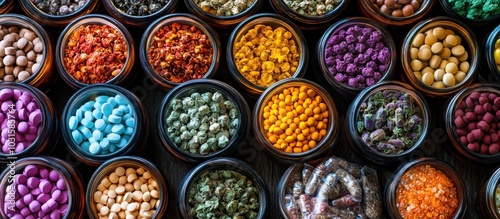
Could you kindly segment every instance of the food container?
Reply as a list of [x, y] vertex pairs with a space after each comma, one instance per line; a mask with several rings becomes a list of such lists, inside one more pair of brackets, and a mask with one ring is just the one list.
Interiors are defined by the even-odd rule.
[[[361, 166], [338, 157], [330, 156], [317, 163], [312, 164], [306, 163], [294, 163], [285, 171], [278, 184], [277, 191], [277, 204], [282, 216], [287, 219], [306, 217], [308, 216], [317, 218], [322, 217], [331, 218], [335, 216], [342, 218], [362, 217], [362, 215], [369, 218], [386, 218], [383, 212], [382, 189], [379, 184], [376, 170], [366, 166]], [[341, 188], [349, 188], [349, 191], [345, 190], [343, 192]]]
[[350, 105], [348, 111], [346, 118], [346, 127], [347, 139], [351, 147], [360, 157], [378, 165], [383, 165], [387, 166], [392, 165], [408, 160], [411, 156], [413, 152], [417, 153], [419, 148], [424, 144], [431, 126], [429, 107], [423, 96], [416, 91], [410, 85], [395, 81], [386, 81], [373, 86], [361, 92]]
[[[385, 201], [388, 212], [393, 218], [402, 218], [398, 210], [397, 204], [401, 204], [396, 199], [399, 187], [401, 182], [407, 183], [411, 181], [402, 181], [402, 177], [410, 170], [423, 166], [429, 166], [439, 171], [453, 183], [456, 193], [453, 197], [457, 198], [455, 213], [450, 215], [453, 218], [462, 218], [466, 212], [467, 206], [467, 200], [466, 196], [467, 192], [462, 178], [456, 170], [448, 164], [435, 158], [418, 158], [420, 159], [413, 160], [401, 165], [393, 174], [390, 178], [390, 180], [386, 185], [384, 195], [385, 193]], [[438, 192], [442, 194], [443, 190], [439, 190], [432, 193], [432, 196], [438, 195]], [[425, 182], [428, 185], [434, 182], [430, 181]], [[442, 187], [450, 187], [443, 183]], [[438, 204], [444, 204], [441, 200]], [[443, 175], [439, 174], [441, 179]]]
[[[485, 40], [484, 47], [485, 54], [486, 54], [484, 58], [486, 60], [486, 64], [489, 70], [489, 71], [495, 80], [500, 81], [500, 40], [500, 25], [497, 26], [497, 27], [490, 32], [488, 36]], [[495, 58], [496, 55], [499, 58]]]
[[[138, 6], [140, 7], [135, 6], [136, 10], [132, 10], [131, 4], [124, 3], [122, 8], [118, 7], [115, 0], [102, 0], [103, 5], [107, 12], [121, 23], [131, 27], [140, 27], [138, 28], [146, 27], [152, 22], [162, 16], [166, 14], [170, 14], [174, 12], [177, 8], [178, 0], [158, 1], [148, 1], [152, 3], [148, 5], [147, 11], [142, 14], [139, 14], [139, 9], [142, 5]], [[154, 8], [154, 11], [149, 11], [151, 6]], [[127, 8], [130, 12], [126, 10]]]
[[[56, 63], [57, 69], [63, 80], [72, 88], [76, 90], [84, 87], [90, 84], [105, 83], [123, 86], [130, 82], [132, 78], [131, 71], [134, 64], [135, 54], [134, 40], [126, 28], [119, 22], [113, 18], [105, 15], [95, 14], [88, 14], [80, 17], [71, 22], [62, 32], [58, 39], [56, 49]], [[104, 40], [105, 38], [101, 36], [94, 36], [85, 43], [76, 44], [75, 42], [82, 39], [80, 34], [74, 34], [82, 32], [88, 36], [84, 31], [95, 34], [98, 27], [103, 31], [108, 32], [109, 40], [107, 44], [114, 47], [108, 50], [92, 45], [94, 47], [87, 47], [87, 44], [97, 42], [95, 38], [100, 37]], [[98, 61], [101, 66], [93, 63]], [[74, 62], [66, 64], [69, 60]], [[98, 45], [103, 45], [106, 43], [102, 43]], [[92, 63], [90, 66], [86, 63]]]
[[[195, 216], [196, 210], [192, 205], [196, 204], [191, 196], [201, 196], [208, 193], [199, 193], [192, 187], [198, 184], [200, 179], [208, 179], [207, 173], [220, 174], [222, 171], [227, 172], [231, 172], [229, 180], [236, 178], [235, 183], [227, 182], [227, 186], [219, 184], [219, 180], [212, 179], [213, 185], [207, 186], [212, 193], [222, 195], [218, 192], [226, 192], [221, 190], [227, 190], [227, 195], [232, 191], [236, 192], [236, 186], [241, 185], [246, 179], [246, 183], [242, 187], [247, 188], [246, 192], [241, 191], [241, 195], [235, 195], [234, 200], [226, 206], [234, 206], [235, 202], [242, 204], [247, 210], [252, 211], [252, 217], [245, 215], [248, 218], [266, 218], [269, 197], [266, 185], [261, 176], [257, 173], [253, 167], [246, 163], [237, 159], [221, 157], [209, 160], [202, 163], [190, 171], [182, 180], [178, 195], [178, 208], [183, 218], [200, 218]], [[248, 197], [247, 203], [239, 198], [247, 193]], [[224, 198], [216, 195], [212, 199], [222, 199]], [[226, 201], [221, 200], [222, 203], [226, 204]], [[229, 214], [225, 210], [223, 213]], [[241, 187], [237, 190], [243, 189]]]
[[[480, 1], [476, 3], [471, 2], [468, 4], [464, 4], [464, 12], [468, 12], [465, 14], [461, 13], [453, 8], [454, 7], [450, 4], [450, 0], [438, 0], [446, 13], [451, 16], [467, 24], [471, 27], [485, 27], [493, 23], [497, 23], [500, 19], [500, 13], [493, 15], [489, 16], [486, 18], [476, 18], [475, 16], [471, 17], [467, 15], [468, 13], [481, 12], [485, 12], [486, 9], [482, 7], [489, 8], [487, 4]], [[500, 12], [500, 8], [495, 10], [498, 12]], [[474, 4], [478, 4], [475, 7]], [[495, 8], [492, 5], [491, 8]], [[496, 3], [491, 3], [494, 4]]]
[[[50, 13], [49, 9], [41, 9], [31, 0], [20, 0], [19, 2], [22, 10], [30, 17], [35, 20], [37, 24], [49, 26], [54, 27], [63, 27], [67, 25], [74, 20], [82, 16], [92, 13], [97, 8], [100, 1], [96, 0], [81, 0], [78, 2], [83, 1], [82, 6], [78, 6], [78, 3], [75, 3], [77, 9], [72, 12], [70, 11], [64, 12], [64, 14], [58, 13], [59, 14]], [[74, 1], [70, 2], [74, 4]]]
[[[249, 30], [253, 29], [257, 25], [267, 25], [274, 29], [281, 27], [290, 32], [293, 37], [289, 38], [294, 40], [298, 56], [299, 54], [296, 70], [292, 72], [292, 68], [289, 69], [290, 75], [283, 74], [280, 77], [267, 74], [266, 80], [266, 84], [286, 78], [299, 78], [303, 76], [307, 68], [308, 60], [309, 58], [307, 46], [302, 33], [298, 27], [291, 21], [279, 15], [268, 13], [259, 13], [261, 14], [256, 14], [246, 19], [237, 26], [232, 32], [227, 45], [226, 56], [228, 68], [231, 75], [235, 80], [237, 88], [241, 88], [246, 95], [256, 99], [268, 86], [259, 85], [257, 82], [252, 82], [244, 76], [237, 66], [235, 58], [237, 45], [242, 43], [240, 43], [243, 36], [248, 34]], [[272, 77], [271, 82], [267, 83], [270, 76]], [[270, 46], [264, 46], [269, 50]], [[284, 46], [278, 46], [280, 50]], [[258, 71], [262, 74], [262, 70], [255, 70]]]
[[[59, 204], [66, 203], [64, 206], [60, 206], [59, 210], [67, 209], [65, 214], [59, 214], [60, 218], [84, 218], [84, 204], [85, 196], [81, 177], [71, 165], [64, 161], [54, 157], [29, 157], [18, 160], [13, 163], [9, 164], [8, 168], [4, 169], [1, 175], [0, 188], [0, 194], [2, 198], [0, 201], [0, 216], [3, 218], [29, 218], [22, 215], [15, 216], [9, 215], [5, 211], [6, 205], [10, 206], [11, 202], [21, 197], [21, 193], [16, 190], [8, 189], [12, 186], [20, 185], [19, 175], [24, 175], [23, 171], [34, 166], [43, 170], [38, 173], [35, 171], [36, 177], [43, 174], [46, 178], [41, 177], [46, 181], [49, 177], [49, 173], [51, 170], [57, 175], [59, 175], [61, 180], [58, 187], [54, 186], [56, 193], [65, 197], [65, 199], [59, 199]], [[16, 213], [29, 213], [14, 206]], [[43, 194], [52, 200], [50, 192]], [[46, 209], [43, 204], [50, 202], [46, 202], [41, 202], [38, 204], [42, 204], [42, 209]], [[33, 191], [34, 194], [40, 193], [40, 189], [37, 193], [34, 188]], [[35, 200], [29, 203], [37, 202]], [[24, 181], [24, 185], [26, 185], [26, 181]], [[63, 185], [63, 189], [59, 188]], [[26, 180], [27, 177], [22, 177]], [[30, 198], [25, 199], [29, 200]]]
[[[140, 152], [146, 142], [148, 132], [147, 119], [147, 115], [144, 107], [138, 98], [129, 91], [116, 85], [104, 84], [96, 84], [87, 86], [79, 90], [70, 98], [65, 106], [62, 116], [62, 134], [65, 142], [70, 152], [79, 160], [88, 165], [96, 166], [114, 157]], [[105, 103], [113, 104], [110, 99], [115, 99], [116, 105], [125, 105], [127, 109], [120, 107], [113, 107], [112, 110], [121, 109], [123, 116], [118, 119], [120, 122], [110, 120], [113, 115], [119, 115], [119, 112], [112, 111], [110, 115], [105, 118], [107, 112], [102, 112], [101, 116], [93, 109], [102, 110]], [[103, 150], [98, 150], [97, 153], [90, 153], [90, 145], [82, 145], [83, 141], [93, 144], [95, 139]], [[125, 123], [124, 131], [109, 131], [108, 125]], [[120, 135], [119, 142], [116, 143], [111, 140], [109, 135], [111, 132]], [[82, 139], [77, 141], [72, 133], [79, 130]], [[104, 130], [98, 125], [97, 118], [104, 120], [105, 129]], [[130, 117], [136, 121], [132, 121], [135, 127], [131, 126], [127, 121]], [[96, 129], [101, 131], [104, 136], [94, 135]], [[100, 101], [101, 96], [112, 97], [105, 101]], [[81, 127], [86, 127], [91, 133], [90, 135]], [[89, 121], [88, 125], [84, 125], [83, 119]], [[122, 136], [127, 141], [123, 144], [121, 141]], [[108, 150], [106, 154], [100, 153], [104, 150]], [[117, 95], [121, 96], [120, 100], [117, 99]], [[87, 115], [90, 110], [92, 115]], [[113, 152], [112, 146], [116, 146]], [[109, 140], [106, 144], [105, 138]], [[97, 106], [96, 102], [101, 103]], [[116, 140], [116, 136], [112, 137]]]
[[[304, 79], [295, 78], [282, 80], [268, 87], [257, 101], [253, 111], [253, 121], [252, 126], [254, 134], [258, 144], [272, 157], [277, 159], [280, 163], [303, 162], [321, 157], [332, 152], [338, 139], [340, 123], [338, 116], [338, 112], [332, 98], [327, 91], [317, 84], [311, 81]], [[317, 97], [306, 97], [309, 99], [321, 99], [322, 103], [315, 102], [307, 104], [306, 100], [299, 99], [295, 100], [295, 94], [289, 95], [283, 95], [284, 90], [295, 89], [295, 88], [306, 87], [315, 93]], [[282, 123], [288, 124], [288, 121], [277, 124], [278, 118], [274, 124], [272, 116], [267, 117], [265, 114], [275, 115], [275, 117], [286, 117], [292, 120], [286, 127], [280, 127]], [[308, 113], [307, 110], [312, 110], [313, 114], [318, 115], [315, 108], [310, 108], [315, 105], [320, 105], [322, 116], [317, 118], [311, 115], [301, 118]], [[291, 96], [291, 103], [285, 100], [280, 103], [273, 102], [278, 98], [273, 97], [278, 95], [287, 96]], [[296, 108], [284, 113], [274, 114], [271, 109], [278, 111], [286, 111], [287, 106]], [[278, 132], [274, 128], [271, 134], [271, 125], [282, 130]], [[293, 137], [292, 141], [288, 142], [287, 136]], [[277, 139], [271, 139], [272, 134]], [[313, 124], [308, 124], [311, 119]], [[319, 136], [314, 137], [319, 131]], [[307, 91], [300, 91], [301, 94]], [[293, 103], [298, 103], [297, 107]], [[288, 133], [290, 129], [293, 133]], [[290, 111], [291, 116], [287, 115]], [[285, 105], [280, 107], [281, 103]], [[299, 104], [304, 107], [298, 107]], [[293, 116], [296, 112], [297, 116]], [[295, 142], [295, 146], [291, 145]], [[287, 151], [289, 147], [291, 151]], [[285, 141], [280, 143], [280, 140]]]
[[[144, 215], [146, 210], [150, 218], [162, 218], [167, 209], [169, 194], [168, 183], [164, 176], [154, 164], [144, 158], [133, 156], [123, 156], [113, 158], [100, 165], [93, 174], [86, 189], [86, 198], [85, 203], [88, 215], [92, 219], [100, 218], [104, 209], [98, 209], [99, 203], [95, 201], [96, 196], [101, 196], [100, 201], [103, 200], [103, 191], [108, 191], [108, 204], [110, 199], [115, 204], [121, 204], [126, 202], [128, 196], [138, 192], [142, 195], [140, 200], [133, 198], [128, 203], [129, 206], [135, 202], [139, 203], [136, 211], [139, 215]], [[124, 187], [128, 187], [124, 184], [120, 184], [120, 179], [115, 183], [116, 178], [122, 178], [125, 177], [125, 184], [129, 178], [137, 178], [130, 183], [137, 184], [138, 188], [132, 187], [132, 191], [125, 190], [129, 192], [119, 191]], [[110, 192], [114, 186], [114, 192], [115, 198], [110, 197]], [[108, 217], [112, 212], [113, 204], [108, 210]], [[145, 201], [142, 197], [147, 197], [151, 200], [149, 202]], [[141, 206], [146, 204], [151, 210]], [[141, 186], [147, 185], [142, 192]], [[121, 212], [125, 213], [125, 210], [119, 209]], [[118, 201], [120, 196], [123, 201]], [[154, 208], [154, 213], [150, 211]], [[147, 182], [142, 181], [143, 179]]]
[[476, 195], [476, 201], [479, 207], [480, 213], [483, 218], [500, 218], [500, 213], [498, 210], [499, 201], [499, 196], [500, 188], [498, 187], [500, 175], [500, 168], [496, 167], [481, 179]]
[[[21, 83], [11, 83], [3, 82], [0, 89], [1, 96], [5, 95], [4, 89], [14, 90], [14, 95], [10, 98], [11, 102], [17, 96], [18, 100], [7, 108], [8, 110], [0, 114], [1, 120], [5, 122], [0, 124], [6, 124], [1, 126], [2, 132], [7, 138], [3, 145], [7, 150], [6, 154], [3, 147], [0, 153], [0, 161], [8, 163], [21, 158], [35, 156], [44, 153], [50, 153], [57, 144], [59, 137], [59, 127], [58, 118], [53, 105], [51, 101], [44, 93], [37, 89], [28, 85]], [[33, 125], [28, 127], [36, 127], [32, 132], [19, 130], [23, 123], [27, 124], [35, 120], [40, 122], [38, 126]], [[22, 100], [29, 100], [22, 96], [23, 92], [26, 92], [34, 99], [25, 105]], [[36, 108], [39, 108], [41, 114], [37, 115], [34, 112]], [[19, 149], [19, 144], [22, 144], [24, 149]], [[3, 103], [8, 102], [0, 100]], [[28, 142], [33, 139], [32, 143]], [[26, 137], [30, 138], [28, 141]], [[30, 145], [24, 145], [25, 143]]]
[[[498, 110], [498, 103], [495, 107], [495, 96], [500, 94], [500, 85], [489, 83], [474, 84], [463, 89], [450, 98], [446, 105], [444, 114], [446, 131], [451, 143], [450, 146], [453, 155], [460, 159], [486, 164], [493, 164], [500, 161], [500, 155], [495, 147], [499, 144], [497, 137], [496, 117], [492, 115]], [[491, 99], [486, 96], [479, 96], [483, 94], [493, 94]], [[484, 124], [488, 126], [488, 130], [485, 130]], [[474, 134], [478, 135], [476, 140]]]
[[[174, 13], [162, 17], [150, 24], [142, 36], [140, 47], [140, 54], [141, 66], [145, 73], [150, 78], [164, 90], [169, 90], [182, 83], [190, 80], [204, 78], [213, 78], [217, 72], [219, 64], [221, 45], [217, 33], [208, 25], [203, 21], [195, 16], [183, 13]], [[186, 24], [186, 27], [193, 26], [199, 31], [199, 39], [204, 39], [197, 42], [203, 41], [203, 45], [186, 44], [175, 41], [175, 45], [194, 46], [199, 46], [200, 50], [206, 50], [207, 54], [203, 55], [201, 62], [192, 58], [189, 59], [187, 64], [184, 59], [180, 60], [174, 53], [171, 58], [157, 59], [165, 56], [160, 54], [168, 53], [170, 52], [158, 50], [162, 48], [156, 48], [158, 54], [156, 58], [150, 56], [151, 47], [155, 39], [155, 34], [161, 34], [166, 32], [165, 28], [171, 27], [173, 25], [180, 25], [181, 27]], [[158, 62], [162, 70], [165, 68], [171, 68], [160, 74], [154, 67], [150, 61]], [[204, 52], [191, 49], [187, 49], [186, 51], [198, 53]], [[170, 48], [175, 46], [168, 45], [164, 45], [165, 48]], [[192, 71], [190, 76], [184, 71]], [[172, 63], [179, 66], [172, 66], [168, 63]], [[200, 72], [195, 72], [198, 68]], [[180, 78], [184, 76], [187, 78]], [[188, 32], [184, 30], [186, 34]], [[182, 51], [180, 47], [178, 49]]]
[[[250, 132], [251, 119], [249, 106], [239, 92], [226, 83], [211, 79], [198, 79], [186, 82], [172, 89], [165, 97], [161, 104], [158, 114], [160, 118], [158, 121], [158, 132], [163, 146], [171, 153], [183, 160], [190, 162], [198, 162], [221, 156], [229, 155], [242, 143], [246, 140]], [[180, 114], [188, 115], [190, 119], [186, 122], [188, 129], [194, 130], [197, 133], [189, 139], [182, 136], [180, 124], [183, 123]], [[225, 143], [219, 146], [218, 141], [212, 141], [208, 139], [222, 139]], [[222, 114], [221, 109], [212, 108], [216, 105], [224, 107], [224, 111]], [[211, 114], [220, 112], [218, 118], [212, 118]], [[190, 107], [184, 108], [182, 107], [190, 105], [190, 101], [194, 101], [194, 105]], [[219, 132], [215, 132], [216, 126], [219, 126]], [[199, 123], [197, 128], [191, 123]], [[214, 98], [215, 93], [222, 95]], [[176, 142], [176, 139], [183, 143]], [[228, 134], [229, 138], [224, 134]], [[216, 99], [219, 103], [213, 100]]]
[[[329, 5], [323, 4], [319, 4], [326, 2], [328, 1], [318, 1], [316, 7], [310, 7], [310, 13], [307, 9], [300, 13], [298, 11], [299, 9], [295, 10], [292, 8], [299, 7], [300, 9], [300, 2], [295, 1], [279, 0], [272, 0], [271, 5], [276, 12], [281, 15], [293, 21], [303, 30], [311, 30], [320, 29], [329, 25], [327, 24], [332, 21], [342, 13], [348, 5], [350, 1], [330, 1]], [[324, 7], [322, 12], [320, 8], [321, 13], [318, 13], [318, 7], [322, 7], [323, 5]], [[336, 6], [335, 2], [339, 2]]]
[[[447, 97], [461, 89], [471, 84], [474, 80], [476, 76], [479, 62], [478, 42], [473, 32], [463, 23], [455, 19], [448, 17], [435, 17], [422, 21], [413, 27], [404, 39], [401, 54], [401, 58], [404, 74], [403, 81], [411, 85], [423, 94], [430, 97]], [[459, 38], [464, 49], [468, 53], [464, 56], [468, 56], [466, 60], [468, 63], [467, 69], [469, 70], [465, 72], [465, 76], [460, 82], [458, 79], [454, 79], [455, 85], [441, 88], [437, 88], [424, 84], [422, 81], [423, 76], [419, 80], [419, 76], [416, 76], [412, 68], [411, 50], [413, 41], [416, 35], [420, 33], [424, 33], [430, 30], [441, 26], [444, 29], [448, 29], [455, 33]], [[443, 61], [448, 61], [451, 57]], [[459, 61], [459, 64], [465, 61]], [[441, 66], [438, 67], [442, 69]]]
[[[396, 65], [397, 55], [396, 46], [390, 33], [376, 22], [367, 18], [359, 17], [353, 17], [340, 20], [329, 27], [322, 36], [318, 42], [316, 50], [316, 55], [317, 65], [316, 76], [323, 85], [331, 90], [336, 95], [344, 99], [352, 99], [362, 90], [374, 84], [391, 79]], [[350, 36], [362, 36], [366, 39], [377, 32], [381, 33], [385, 39], [380, 39], [386, 49], [381, 49], [376, 52], [367, 53], [367, 49], [360, 49], [364, 54], [355, 50], [348, 49], [340, 54], [335, 55], [334, 45], [329, 46], [337, 36], [344, 42], [349, 36], [343, 37], [340, 33], [356, 27], [367, 28], [374, 30], [370, 36], [364, 37], [364, 33], [358, 33], [357, 31]], [[337, 70], [337, 55], [342, 55], [341, 61], [354, 65], [358, 68], [362, 66], [363, 70], [359, 70], [355, 73], [347, 73], [347, 69], [341, 70]], [[373, 54], [385, 51], [390, 53], [383, 57], [391, 56], [388, 60], [371, 59], [364, 62], [360, 61], [356, 64], [359, 55], [365, 55], [369, 57]], [[372, 46], [368, 41], [364, 45], [373, 51], [377, 51], [375, 42]], [[356, 85], [351, 85], [349, 81], [353, 78], [357, 78], [357, 76], [363, 76], [361, 80], [357, 80]], [[358, 54], [352, 56], [350, 61], [343, 58], [352, 53]], [[343, 82], [336, 78], [340, 75], [344, 78], [347, 77]], [[351, 44], [353, 48], [360, 41], [356, 40]]]
[[43, 46], [43, 50], [41, 52], [40, 60], [38, 69], [34, 72], [26, 79], [23, 80], [22, 83], [28, 84], [44, 91], [49, 89], [52, 82], [54, 83], [56, 75], [52, 72], [53, 66], [53, 47], [52, 40], [50, 36], [43, 27], [31, 19], [25, 16], [17, 14], [0, 14], [0, 22], [3, 24], [1, 25], [6, 27], [15, 26], [19, 28], [25, 28], [33, 31], [40, 40]]
[[3, 14], [8, 13], [13, 9], [14, 5], [14, 1], [12, 0], [5, 0], [1, 2], [0, 3], [0, 14]]
[[[250, 16], [256, 13], [260, 8], [264, 0], [253, 0], [253, 2], [249, 4], [244, 3], [244, 9], [236, 13], [231, 12], [230, 15], [220, 14], [218, 13], [223, 13], [225, 11], [232, 11], [230, 10], [217, 10], [209, 5], [207, 10], [202, 10], [201, 4], [208, 1], [192, 0], [183, 0], [189, 12], [198, 17], [213, 27], [219, 29], [230, 29]], [[236, 6], [232, 6], [231, 9], [240, 9]], [[200, 5], [199, 5], [195, 2], [200, 2]], [[220, 6], [221, 8], [226, 6]], [[214, 10], [213, 12], [209, 10]]]
[[[420, 20], [428, 14], [432, 9], [434, 5], [435, 0], [420, 0], [416, 1], [419, 9], [414, 10], [413, 6], [409, 3], [407, 4], [412, 7], [410, 11], [413, 11], [413, 13], [407, 12], [408, 14], [406, 16], [401, 12], [404, 11], [400, 9], [401, 13], [400, 15], [393, 16], [392, 14], [388, 14], [381, 12], [380, 6], [370, 0], [360, 0], [357, 5], [361, 12], [366, 16], [378, 22], [386, 25], [395, 26], [405, 26], [410, 25]], [[384, 5], [383, 2], [382, 0], [382, 5]]]

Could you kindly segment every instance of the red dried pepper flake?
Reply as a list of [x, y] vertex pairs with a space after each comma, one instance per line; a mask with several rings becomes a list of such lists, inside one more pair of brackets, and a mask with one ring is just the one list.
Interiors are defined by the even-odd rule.
[[90, 24], [92, 25], [82, 25], [72, 32], [66, 45], [63, 62], [68, 74], [78, 81], [87, 84], [104, 83], [110, 80], [119, 74], [123, 68], [127, 60], [128, 54], [128, 46], [124, 37], [120, 31], [108, 25]]
[[207, 72], [212, 62], [213, 54], [212, 45], [210, 39], [199, 29], [195, 26], [177, 23], [173, 23], [163, 27], [154, 33], [152, 41], [148, 50], [148, 60], [151, 66], [156, 73], [163, 78], [171, 82], [177, 83], [181, 83], [189, 80], [202, 78]]

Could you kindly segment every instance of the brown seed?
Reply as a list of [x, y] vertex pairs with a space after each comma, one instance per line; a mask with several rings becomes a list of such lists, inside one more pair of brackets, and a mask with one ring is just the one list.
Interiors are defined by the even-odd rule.
[[410, 16], [414, 14], [414, 10], [413, 6], [409, 5], [407, 5], [403, 7], [402, 12], [403, 16]]

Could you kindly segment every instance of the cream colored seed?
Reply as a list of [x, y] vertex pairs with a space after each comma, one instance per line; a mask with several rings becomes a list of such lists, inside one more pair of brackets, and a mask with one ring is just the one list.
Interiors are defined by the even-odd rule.
[[427, 74], [423, 74], [422, 79], [422, 81], [425, 85], [430, 86], [431, 86], [434, 81], [434, 77], [433, 74], [429, 73], [425, 73]]
[[142, 175], [143, 175], [146, 170], [144, 168], [140, 167], [139, 167], [136, 171], [137, 174]]
[[115, 169], [115, 173], [119, 176], [123, 176], [125, 173], [125, 169], [122, 167], [118, 167]]
[[94, 200], [96, 203], [100, 202], [101, 196], [104, 194], [100, 191], [96, 191], [94, 194]]
[[148, 179], [147, 180], [152, 178], [152, 174], [148, 171], [146, 171], [146, 173], [145, 171], [143, 175], [144, 179]]
[[121, 203], [123, 200], [123, 196], [121, 195], [117, 195], [116, 200], [117, 203]]
[[428, 61], [432, 55], [432, 51], [431, 53], [430, 49], [424, 48], [425, 49], [420, 49], [420, 50], [418, 54], [419, 60], [424, 61]]
[[442, 43], [441, 42], [437, 42], [433, 44], [432, 43], [431, 50], [433, 54], [439, 54], [443, 51], [443, 47], [444, 48]]
[[133, 168], [127, 168], [125, 172], [126, 177], [127, 176], [132, 174], [136, 174], [136, 170]]
[[106, 206], [110, 208], [110, 207], [117, 202], [114, 201], [116, 200], [112, 198], [108, 198]]
[[142, 201], [142, 197], [143, 193], [140, 191], [134, 191], [133, 194], [133, 199], [136, 201], [140, 202]]
[[442, 60], [442, 58], [438, 55], [433, 55], [430, 60], [429, 62], [429, 66], [434, 69], [437, 69], [439, 66]]
[[108, 197], [113, 199], [116, 198], [117, 194], [115, 190], [109, 190], [108, 193]]
[[116, 184], [111, 184], [108, 188], [108, 190], [116, 190], [116, 189], [118, 185]]
[[438, 89], [441, 89], [446, 87], [442, 81], [435, 81], [431, 86]]
[[136, 180], [138, 178], [136, 174], [135, 173], [133, 174], [127, 175], [127, 182], [131, 183], [132, 182]]
[[437, 42], [437, 37], [431, 33], [429, 34], [427, 34], [425, 38], [425, 44], [430, 46], [431, 45]]
[[460, 56], [457, 57], [459, 61], [463, 62], [467, 60], [468, 58], [468, 52], [467, 51], [463, 51], [465, 52]]
[[135, 216], [134, 216], [130, 214], [126, 216], [125, 219], [135, 219]]
[[109, 214], [109, 219], [119, 219], [119, 217], [116, 213], [112, 212]]
[[158, 184], [157, 184], [156, 180], [152, 180], [150, 183], [154, 188], [158, 188]]
[[124, 202], [120, 203], [120, 206], [122, 210], [126, 210], [129, 204], [130, 203], [126, 201], [122, 201]]
[[141, 210], [149, 211], [151, 208], [150, 204], [147, 202], [143, 202], [141, 205]]
[[102, 184], [99, 184], [97, 188], [97, 190], [103, 192], [105, 189], [106, 191], [106, 187]]
[[461, 45], [458, 45], [454, 46], [451, 50], [452, 55], [453, 55], [457, 57], [458, 57], [464, 54], [465, 50], [465, 48]]
[[135, 201], [134, 203], [130, 203], [127, 207], [127, 211], [131, 212], [136, 210], [138, 209], [137, 204]]
[[460, 83], [465, 79], [466, 75], [466, 73], [462, 71], [460, 71], [455, 74], [456, 83]]
[[468, 71], [470, 67], [470, 66], [469, 62], [463, 61], [465, 62], [461, 62], [459, 66], [459, 71], [465, 72], [469, 72]]
[[131, 201], [133, 197], [133, 193], [129, 192], [127, 192], [124, 196], [124, 201], [129, 202]]
[[110, 174], [109, 179], [111, 183], [115, 184], [119, 182], [119, 176], [114, 172]]
[[125, 189], [127, 192], [131, 192], [134, 191], [134, 188], [132, 184], [131, 183], [127, 183], [126, 185], [125, 183]]
[[121, 211], [121, 209], [122, 209], [120, 204], [118, 203], [114, 203], [116, 204], [113, 204], [111, 208], [111, 212], [113, 212], [117, 213]]
[[125, 219], [126, 215], [126, 212], [124, 211], [120, 211], [118, 214], [119, 218], [121, 219]]
[[125, 187], [121, 185], [120, 185], [116, 188], [115, 192], [116, 190], [116, 193], [122, 195], [120, 194], [124, 194], [125, 190]]
[[149, 191], [145, 192], [144, 191], [142, 198], [143, 201], [147, 202], [151, 200], [151, 196]]
[[429, 67], [425, 67], [422, 71], [421, 70], [422, 74], [431, 73], [433, 74], [435, 70], [432, 68], [428, 66]]
[[452, 62], [451, 62], [447, 64], [445, 69], [446, 73], [449, 73], [454, 74], [458, 72], [458, 67], [456, 63]]
[[97, 209], [99, 209], [103, 207], [104, 207], [104, 205], [100, 203], [96, 204]]
[[450, 87], [450, 86], [454, 86], [456, 81], [455, 76], [453, 74], [447, 73], [443, 76], [443, 81], [444, 85]]
[[437, 27], [433, 29], [433, 34], [440, 40], [442, 40], [447, 36], [446, 31], [444, 28], [440, 27]]
[[455, 57], [451, 56], [453, 57], [449, 57], [447, 60], [450, 62], [452, 62], [456, 64], [457, 65], [459, 65], [459, 60]]
[[445, 69], [447, 64], [449, 63], [447, 60], [443, 59], [440, 64], [439, 67], [441, 69]]
[[443, 76], [444, 76], [446, 72], [442, 69], [437, 69], [436, 71], [435, 69], [434, 76], [434, 80], [437, 81], [441, 81], [443, 80]]
[[156, 206], [156, 203], [159, 202], [157, 199], [151, 199], [150, 203], [149, 201], [150, 205], [151, 206]]
[[419, 81], [422, 80], [422, 73], [418, 71], [414, 71], [416, 72], [413, 72], [415, 76]]
[[105, 188], [108, 188], [111, 184], [111, 183], [108, 178], [107, 176], [101, 180], [101, 184], [105, 186]]
[[125, 176], [120, 176], [119, 180], [119, 184], [121, 185], [125, 185], [127, 182], [127, 177]]
[[152, 190], [150, 193], [152, 198], [159, 198], [159, 192], [156, 190]]
[[142, 184], [140, 188], [141, 192], [143, 192], [144, 193], [149, 191], [147, 185], [146, 184]]
[[102, 195], [100, 201], [101, 204], [106, 205], [108, 200], [108, 196], [106, 195]]
[[411, 61], [411, 69], [414, 71], [420, 71], [422, 68], [422, 62], [420, 60], [416, 59], [415, 59]]
[[143, 183], [140, 179], [136, 179], [133, 183], [134, 189], [136, 190], [140, 190], [142, 185], [143, 185]]
[[104, 216], [108, 215], [109, 213], [109, 208], [106, 206], [104, 206], [99, 209], [101, 215]]
[[412, 42], [412, 45], [415, 47], [419, 47], [424, 44], [425, 39], [425, 35], [421, 33], [418, 33], [414, 38]]

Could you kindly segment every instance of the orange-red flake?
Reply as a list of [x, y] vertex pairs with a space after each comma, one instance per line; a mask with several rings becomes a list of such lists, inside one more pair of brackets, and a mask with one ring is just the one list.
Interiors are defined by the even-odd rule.
[[421, 165], [407, 170], [402, 177], [397, 187], [396, 194], [396, 203], [398, 211], [403, 218], [436, 218], [443, 219], [452, 218], [455, 214], [459, 202], [455, 185], [443, 172], [429, 165]]

